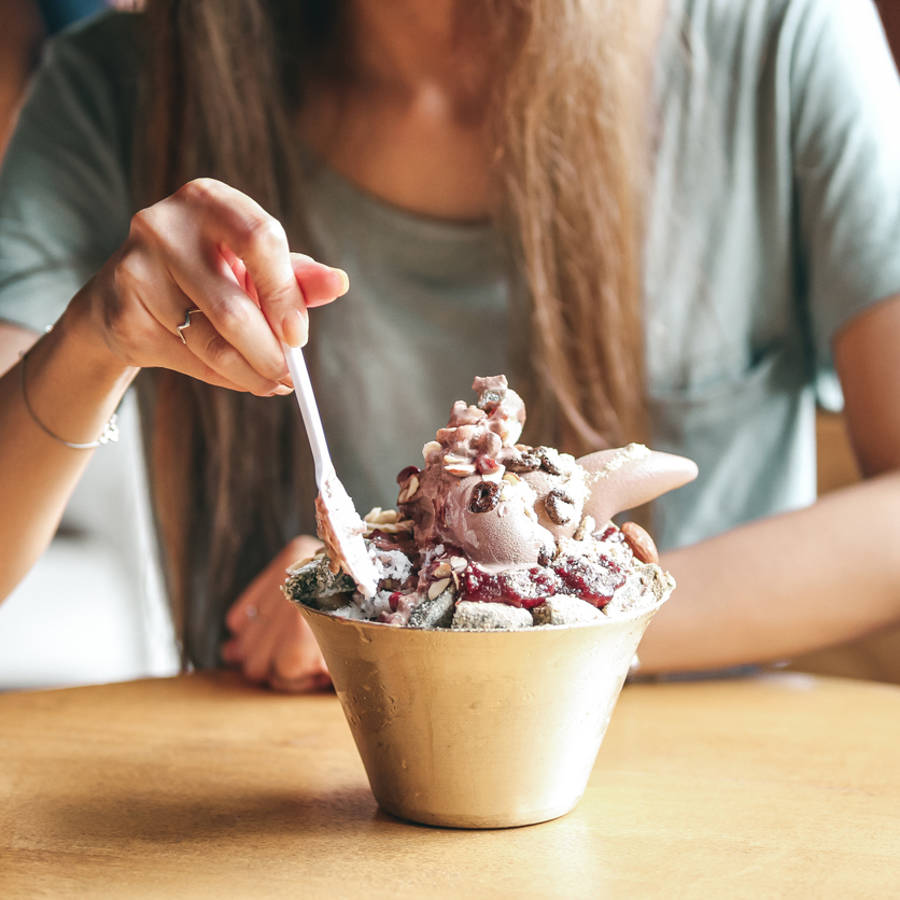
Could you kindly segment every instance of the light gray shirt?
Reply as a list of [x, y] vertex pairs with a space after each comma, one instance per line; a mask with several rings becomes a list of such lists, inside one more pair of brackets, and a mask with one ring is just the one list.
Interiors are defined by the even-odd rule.
[[[874, 7], [868, 0], [672, 0], [657, 71], [658, 110], [645, 265], [648, 379], [654, 446], [697, 459], [701, 474], [696, 483], [658, 501], [656, 531], [663, 547], [693, 542], [759, 516], [808, 504], [815, 498], [814, 400], [816, 375], [830, 366], [830, 339], [842, 325], [870, 304], [900, 292], [900, 87]], [[452, 399], [468, 398], [472, 375], [505, 372], [510, 365], [508, 291], [501, 254], [490, 228], [433, 221], [390, 206], [325, 169], [309, 189], [309, 217], [321, 258], [348, 271], [353, 287], [346, 298], [312, 314], [318, 364], [313, 374], [337, 468], [360, 507], [394, 505], [396, 471], [420, 459], [421, 446], [445, 420]], [[134, 97], [136, 16], [112, 13], [50, 42], [0, 175], [0, 317], [37, 330], [56, 319], [74, 292], [122, 241], [134, 210], [127, 185]]]

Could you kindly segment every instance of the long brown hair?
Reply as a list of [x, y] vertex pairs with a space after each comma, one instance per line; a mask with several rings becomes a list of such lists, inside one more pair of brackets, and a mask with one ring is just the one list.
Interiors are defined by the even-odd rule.
[[[640, 291], [641, 218], [650, 70], [641, 0], [483, 0], [498, 67], [490, 117], [496, 222], [506, 236], [528, 310], [515, 311], [528, 324], [524, 341], [530, 366], [523, 390], [536, 439], [578, 453], [644, 434], [644, 387]], [[199, 175], [217, 177], [248, 193], [285, 224], [294, 247], [312, 249], [303, 230], [303, 172], [291, 147], [307, 74], [339, 69], [336, 49], [343, 25], [344, 4], [319, 0], [292, 2], [273, 0], [149, 0], [146, 16], [147, 51], [134, 173], [136, 203], [143, 207]], [[308, 476], [296, 462], [306, 450], [290, 404], [231, 393], [166, 371], [145, 379], [144, 400], [152, 406], [151, 477], [169, 590], [190, 662], [215, 665], [225, 611], [250, 580], [307, 519], [297, 511], [311, 505]]]

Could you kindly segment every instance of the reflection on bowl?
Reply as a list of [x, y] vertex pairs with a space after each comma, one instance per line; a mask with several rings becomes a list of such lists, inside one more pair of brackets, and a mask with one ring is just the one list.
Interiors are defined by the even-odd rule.
[[424, 824], [470, 828], [489, 828], [533, 824], [570, 812], [582, 796], [635, 650], [657, 607], [625, 617], [588, 625], [533, 628], [519, 631], [472, 632], [411, 629], [339, 618], [301, 606], [322, 650], [378, 803], [385, 811]]

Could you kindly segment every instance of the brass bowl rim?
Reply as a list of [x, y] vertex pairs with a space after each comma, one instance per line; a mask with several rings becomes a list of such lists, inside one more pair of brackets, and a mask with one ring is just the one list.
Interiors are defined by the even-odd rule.
[[304, 611], [338, 623], [342, 626], [363, 627], [372, 627], [376, 629], [389, 629], [395, 633], [456, 634], [483, 635], [543, 633], [593, 628], [600, 629], [631, 622], [657, 611], [668, 601], [671, 591], [662, 600], [652, 606], [634, 609], [624, 615], [602, 621], [597, 621], [555, 625], [550, 624], [512, 629], [464, 629], [442, 628], [413, 628], [370, 620], [349, 618], [314, 608], [296, 600], [290, 600]]

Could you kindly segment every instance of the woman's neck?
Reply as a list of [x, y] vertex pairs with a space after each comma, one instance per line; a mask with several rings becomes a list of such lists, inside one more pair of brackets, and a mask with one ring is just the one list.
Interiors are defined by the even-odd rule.
[[469, 103], [472, 95], [481, 94], [488, 67], [489, 54], [484, 53], [484, 28], [480, 27], [476, 4], [464, 5], [455, 0], [352, 0], [349, 18], [351, 24], [350, 45], [351, 67], [356, 78], [380, 90], [387, 90], [398, 95], [415, 95], [419, 90], [436, 91]]
[[482, 220], [487, 214], [488, 155], [484, 131], [489, 95], [490, 53], [485, 52], [485, 29], [477, 28], [478, 16], [455, 0], [350, 0], [346, 18], [345, 75], [337, 82], [322, 81], [309, 89], [299, 122], [301, 136], [330, 166], [365, 190], [397, 206], [434, 217], [461, 220]]

